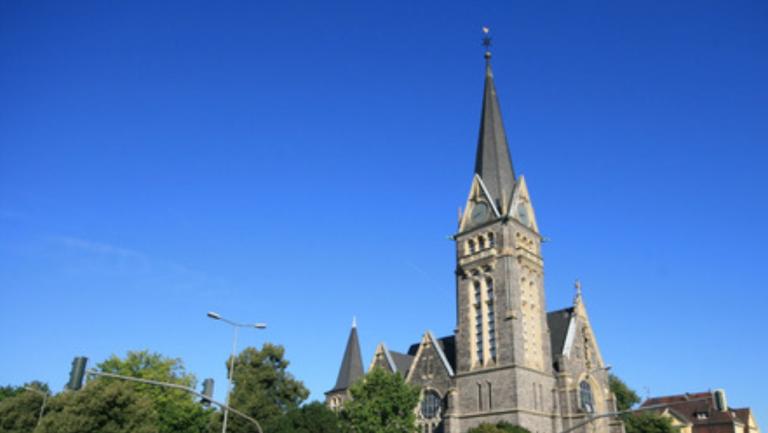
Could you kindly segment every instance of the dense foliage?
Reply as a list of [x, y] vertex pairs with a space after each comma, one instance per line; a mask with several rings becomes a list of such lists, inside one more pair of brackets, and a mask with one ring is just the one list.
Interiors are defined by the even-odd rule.
[[515, 425], [505, 422], [501, 422], [494, 424], [484, 423], [480, 425], [469, 430], [467, 433], [530, 433], [530, 431], [520, 426]]
[[416, 428], [416, 420], [415, 409], [419, 401], [420, 392], [418, 388], [405, 382], [401, 374], [392, 374], [380, 368], [375, 368], [350, 388], [352, 399], [345, 404], [341, 414], [342, 426], [345, 432], [356, 433], [401, 433], [414, 432]]
[[[222, 411], [204, 407], [195, 395], [182, 390], [103, 377], [93, 376], [80, 391], [65, 391], [52, 396], [47, 385], [34, 382], [19, 386], [0, 386], [0, 433], [217, 433], [221, 428]], [[231, 406], [251, 416], [261, 422], [265, 432], [276, 433], [340, 433], [338, 415], [317, 401], [300, 407], [309, 394], [307, 389], [286, 370], [289, 364], [284, 357], [284, 348], [266, 343], [261, 350], [246, 347], [235, 359]], [[95, 367], [99, 371], [181, 385], [192, 389], [197, 385], [196, 378], [185, 370], [182, 361], [146, 351], [134, 351], [121, 358], [114, 355]], [[230, 412], [228, 429], [229, 433], [254, 432], [254, 425]], [[47, 401], [44, 416], [39, 419], [44, 395]], [[30, 392], [24, 387], [36, 388]]]
[[[243, 350], [235, 359], [234, 365], [233, 388], [230, 402], [230, 406], [258, 420], [265, 432], [274, 430], [281, 422], [281, 418], [298, 407], [310, 394], [301, 381], [296, 380], [287, 370], [289, 363], [284, 357], [284, 347], [267, 343], [260, 350], [250, 347]], [[253, 433], [253, 425], [245, 419], [230, 414], [228, 424], [228, 432], [235, 433]]]
[[[27, 433], [33, 431], [37, 423], [43, 402], [43, 395], [35, 392], [26, 390], [23, 386], [19, 387], [14, 387], [8, 386], [3, 388], [3, 398], [0, 402], [0, 433]], [[43, 392], [47, 393], [47, 387], [45, 387]]]
[[[636, 412], [626, 413], [620, 416], [624, 423], [626, 433], [676, 433], [677, 429], [671, 425], [671, 419], [650, 411]], [[617, 410], [621, 411], [626, 411], [630, 409], [641, 400], [637, 393], [616, 376], [612, 374], [609, 377], [610, 389], [616, 397]]]
[[47, 413], [44, 417], [40, 426], [33, 431], [36, 433], [160, 433], [159, 417], [150, 397], [143, 394], [129, 383], [113, 381], [97, 380], [80, 390], [63, 392], [51, 400]]
[[[129, 384], [141, 395], [149, 399], [157, 416], [157, 425], [159, 433], [198, 433], [204, 431], [210, 423], [211, 411], [206, 409], [198, 403], [196, 398], [193, 394], [180, 390], [151, 385], [133, 383]], [[135, 351], [128, 353], [124, 360], [114, 356], [96, 366], [98, 370], [105, 372], [181, 385], [192, 388], [196, 387], [196, 379], [193, 375], [186, 372], [183, 362], [179, 359], [166, 358], [159, 354], [146, 351]], [[100, 378], [96, 381], [116, 381], [117, 379]]]
[[634, 405], [640, 402], [640, 398], [635, 391], [628, 387], [628, 385], [615, 375], [611, 374], [609, 377], [609, 384], [610, 390], [616, 397], [617, 410], [624, 411], [629, 409]]
[[677, 433], [678, 429], [673, 426], [671, 418], [662, 416], [653, 412], [635, 412], [637, 413], [628, 414], [623, 417], [626, 433]]
[[340, 427], [339, 420], [335, 412], [327, 408], [325, 404], [316, 401], [295, 409], [289, 411], [280, 421], [270, 433], [340, 433]]

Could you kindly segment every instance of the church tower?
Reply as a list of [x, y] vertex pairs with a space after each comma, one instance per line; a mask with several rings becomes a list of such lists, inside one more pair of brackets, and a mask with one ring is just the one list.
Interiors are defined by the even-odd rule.
[[485, 80], [479, 136], [474, 171], [469, 196], [460, 219], [458, 232], [454, 237], [456, 248], [457, 325], [456, 330], [456, 394], [451, 423], [459, 424], [460, 432], [484, 422], [494, 423], [502, 420], [523, 426], [534, 432], [555, 431], [554, 400], [555, 387], [544, 294], [541, 237], [524, 177], [515, 174], [505, 133], [491, 65], [491, 53], [486, 51]]

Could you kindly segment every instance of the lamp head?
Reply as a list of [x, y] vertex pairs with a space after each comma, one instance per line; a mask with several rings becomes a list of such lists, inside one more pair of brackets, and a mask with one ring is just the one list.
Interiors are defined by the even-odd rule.
[[212, 319], [216, 320], [220, 320], [221, 318], [221, 316], [217, 313], [212, 311], [207, 313], [207, 316]]
[[267, 326], [266, 323], [256, 323], [252, 325], [252, 326], [257, 329], [266, 329]]

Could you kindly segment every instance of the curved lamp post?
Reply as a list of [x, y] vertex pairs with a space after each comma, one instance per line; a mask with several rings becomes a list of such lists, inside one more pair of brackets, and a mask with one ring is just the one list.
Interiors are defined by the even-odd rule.
[[207, 315], [210, 319], [222, 321], [230, 325], [234, 328], [233, 342], [229, 365], [229, 370], [226, 396], [225, 403], [226, 407], [224, 413], [222, 428], [222, 433], [226, 433], [227, 428], [230, 399], [231, 386], [233, 375], [235, 354], [238, 334], [238, 329], [243, 328], [266, 329], [266, 323], [240, 323], [229, 320], [223, 317], [219, 314], [215, 312], [208, 312]]

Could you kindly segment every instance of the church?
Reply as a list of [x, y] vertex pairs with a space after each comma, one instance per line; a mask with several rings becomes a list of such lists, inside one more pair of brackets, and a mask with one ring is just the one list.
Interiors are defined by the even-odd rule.
[[[614, 417], [598, 418], [584, 427], [577, 427], [595, 415], [616, 411], [615, 396], [610, 392], [608, 367], [601, 356], [578, 283], [573, 305], [564, 309], [546, 312], [543, 275], [542, 238], [524, 176], [516, 174], [511, 159], [492, 70], [490, 50], [485, 52], [485, 80], [474, 174], [454, 239], [456, 251], [456, 327], [453, 335], [438, 337], [427, 330], [418, 342], [401, 352], [391, 350], [382, 342], [377, 347], [367, 370], [379, 367], [403, 376], [407, 382], [422, 389], [417, 418], [422, 433], [464, 433], [482, 423], [506, 422], [524, 427], [534, 433], [557, 433], [574, 428], [576, 432], [624, 433], [623, 423]], [[326, 404], [337, 411], [350, 397], [349, 387], [365, 374], [356, 327], [353, 323], [335, 386], [326, 393]]]

